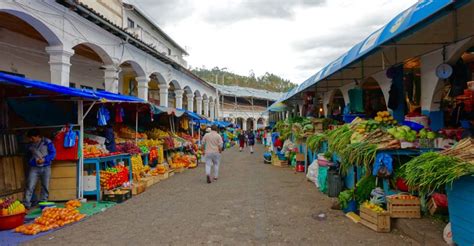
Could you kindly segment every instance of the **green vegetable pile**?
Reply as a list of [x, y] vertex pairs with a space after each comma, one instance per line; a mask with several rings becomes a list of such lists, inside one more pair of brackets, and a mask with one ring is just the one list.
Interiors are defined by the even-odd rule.
[[328, 132], [327, 135], [329, 150], [329, 151], [337, 153], [341, 153], [347, 146], [349, 143], [350, 145], [350, 139], [353, 133], [353, 132], [349, 127], [348, 125], [344, 125], [344, 126]]
[[348, 169], [354, 165], [359, 166], [364, 166], [366, 169], [366, 171], [371, 169], [371, 165], [374, 163], [376, 155], [377, 149], [377, 145], [364, 142], [349, 144], [339, 152], [340, 160], [341, 164], [340, 169], [342, 174], [347, 174]]
[[372, 190], [376, 188], [376, 177], [372, 175], [369, 174], [360, 179], [356, 184], [355, 195], [357, 202], [360, 204], [369, 199], [370, 199], [370, 194]]
[[451, 185], [453, 181], [454, 181], [462, 176], [474, 174], [474, 163], [464, 161], [456, 157], [433, 152], [428, 152], [414, 158], [401, 167], [402, 176], [406, 181], [408, 186], [424, 194], [428, 194], [448, 184]]
[[352, 189], [348, 190], [346, 190], [339, 193], [338, 199], [339, 203], [340, 204], [342, 209], [346, 209], [348, 205], [349, 201], [351, 201], [353, 198], [354, 194], [354, 190]]
[[313, 135], [307, 138], [306, 143], [307, 146], [309, 150], [314, 151], [312, 152], [320, 150], [322, 146], [322, 144], [326, 139], [326, 135], [324, 134], [315, 134], [317, 135]]

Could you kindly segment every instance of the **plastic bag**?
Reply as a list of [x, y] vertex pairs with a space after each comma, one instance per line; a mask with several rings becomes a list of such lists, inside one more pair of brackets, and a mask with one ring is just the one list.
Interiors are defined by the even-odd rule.
[[315, 183], [318, 188], [318, 169], [319, 168], [318, 161], [316, 160], [314, 160], [308, 168], [308, 172], [306, 176], [308, 180], [309, 180]]
[[326, 193], [327, 191], [327, 178], [328, 168], [326, 167], [319, 167], [318, 170], [318, 180], [319, 188], [321, 192]]
[[75, 146], [76, 144], [77, 137], [77, 133], [70, 128], [66, 128], [65, 133], [64, 139], [64, 143], [63, 144], [65, 148], [71, 148]]
[[455, 245], [452, 238], [452, 234], [451, 223], [448, 223], [445, 227], [443, 233], [443, 237], [445, 241], [448, 245]]

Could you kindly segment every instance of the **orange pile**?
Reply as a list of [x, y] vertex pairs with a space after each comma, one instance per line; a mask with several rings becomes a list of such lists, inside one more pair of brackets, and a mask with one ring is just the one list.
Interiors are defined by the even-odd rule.
[[15, 232], [17, 232], [29, 235], [35, 235], [35, 234], [53, 229], [78, 221], [84, 218], [87, 215], [80, 214], [78, 210], [71, 208], [47, 208], [43, 210], [43, 211], [41, 216], [35, 219], [34, 223], [23, 225], [15, 228]]
[[65, 205], [66, 208], [70, 208], [73, 209], [81, 207], [81, 204], [79, 200], [75, 199], [73, 200], [69, 200]]

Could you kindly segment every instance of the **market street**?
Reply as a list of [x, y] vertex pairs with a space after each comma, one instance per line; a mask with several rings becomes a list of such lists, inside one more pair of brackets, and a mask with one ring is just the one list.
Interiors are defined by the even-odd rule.
[[[307, 181], [302, 173], [296, 173], [288, 168], [280, 168], [270, 165], [264, 165], [262, 157], [263, 149], [261, 145], [257, 145], [256, 152], [252, 156], [249, 152], [241, 153], [235, 147], [224, 152], [220, 178], [217, 182], [210, 184], [205, 183], [204, 166], [200, 165], [197, 169], [186, 171], [149, 188], [146, 192], [88, 219], [27, 243], [34, 245], [54, 244], [59, 245], [79, 244], [88, 245], [160, 245], [165, 244], [176, 245], [212, 243], [232, 245], [253, 244], [320, 245], [345, 245], [349, 244], [372, 245], [410, 245], [412, 241], [395, 230], [390, 233], [375, 233], [371, 230], [352, 222], [340, 211], [330, 209], [332, 200], [319, 192], [313, 184]], [[327, 214], [326, 220], [318, 220], [317, 215], [321, 213]]]

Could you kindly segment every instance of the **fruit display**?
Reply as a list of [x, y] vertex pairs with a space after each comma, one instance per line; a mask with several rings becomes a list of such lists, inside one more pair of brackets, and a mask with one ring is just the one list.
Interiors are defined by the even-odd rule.
[[120, 126], [115, 129], [116, 133], [116, 135], [121, 137], [124, 138], [132, 139], [137, 138], [142, 139], [146, 139], [148, 138], [147, 134], [143, 133], [136, 132], [136, 131], [126, 126]]
[[391, 134], [395, 139], [403, 141], [411, 142], [415, 141], [417, 136], [417, 132], [411, 129], [410, 127], [406, 126], [399, 126], [395, 127], [387, 129], [387, 132]]
[[356, 129], [355, 131], [362, 134], [364, 133], [373, 131], [379, 128], [381, 124], [378, 122], [374, 120], [367, 120], [369, 121], [364, 121], [357, 125]]
[[68, 224], [79, 221], [87, 216], [83, 214], [80, 214], [78, 210], [71, 208], [47, 208], [42, 211], [41, 216], [35, 219], [33, 223], [19, 226], [14, 231], [18, 233], [22, 233], [28, 235], [35, 235], [42, 232], [61, 227]]
[[362, 206], [371, 210], [378, 213], [383, 212], [387, 211], [385, 210], [381, 207], [378, 205], [373, 204], [367, 201], [366, 201], [360, 206]]
[[374, 119], [376, 122], [381, 123], [388, 125], [396, 125], [398, 122], [392, 117], [388, 111], [379, 111], [381, 112], [377, 112], [377, 116]]
[[68, 208], [73, 209], [81, 207], [82, 205], [80, 201], [76, 199], [72, 199], [74, 200], [68, 200], [70, 201], [66, 202], [65, 207]]
[[122, 165], [116, 165], [118, 166], [112, 168], [108, 168], [105, 170], [101, 170], [100, 173], [100, 181], [101, 187], [107, 190], [113, 189], [120, 186], [124, 183], [129, 181], [129, 172], [128, 168]]
[[85, 158], [93, 158], [103, 156], [109, 154], [109, 152], [102, 146], [98, 144], [93, 145], [85, 143], [83, 149], [83, 154]]
[[428, 139], [432, 140], [436, 138], [437, 136], [438, 135], [434, 132], [426, 129], [421, 129], [419, 133], [419, 137], [422, 139]]
[[150, 151], [148, 147], [146, 146], [140, 146], [140, 148], [139, 146], [141, 153], [146, 154], [150, 153]]
[[164, 148], [167, 149], [172, 149], [176, 147], [177, 147], [179, 146], [175, 146], [175, 143], [173, 137], [169, 136], [164, 138], [163, 137], [164, 143]]
[[170, 167], [174, 169], [185, 167], [196, 167], [197, 163], [197, 159], [196, 156], [192, 155], [185, 154], [181, 152], [179, 152], [171, 154], [171, 163], [169, 163]]
[[167, 172], [167, 168], [163, 165], [156, 165], [158, 166], [149, 173], [153, 176], [156, 176], [160, 174], [163, 174]]
[[147, 140], [143, 140], [139, 142], [138, 141], [138, 146], [140, 147], [144, 146], [149, 148], [150, 150], [150, 148], [163, 145], [163, 141], [159, 140], [151, 139], [145, 139]]
[[17, 200], [13, 200], [12, 198], [8, 198], [4, 200], [0, 199], [0, 216], [6, 216], [18, 214], [27, 212], [25, 207], [21, 202]]
[[132, 171], [134, 176], [137, 177], [138, 177], [144, 172], [145, 168], [144, 164], [143, 163], [142, 157], [139, 155], [135, 155], [131, 157]]
[[171, 135], [167, 132], [157, 128], [155, 128], [147, 132], [147, 135], [152, 139], [162, 139], [170, 136]]
[[116, 146], [117, 151], [124, 153], [132, 154], [140, 154], [142, 153], [139, 147], [132, 141], [127, 141], [127, 142], [119, 144], [116, 145]]

